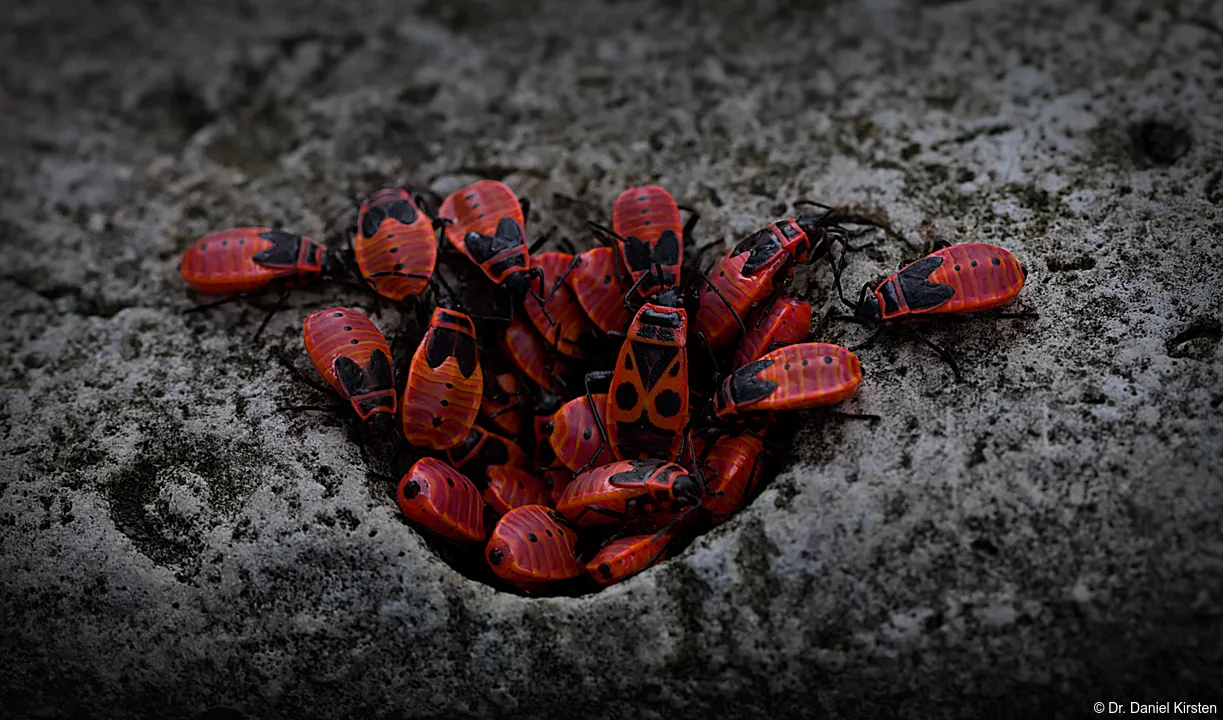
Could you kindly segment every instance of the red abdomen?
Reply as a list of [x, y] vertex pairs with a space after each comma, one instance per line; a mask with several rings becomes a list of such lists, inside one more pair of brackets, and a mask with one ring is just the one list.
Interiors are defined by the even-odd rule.
[[633, 318], [624, 307], [624, 299], [631, 286], [622, 279], [617, 262], [615, 249], [608, 247], [598, 247], [576, 255], [577, 264], [565, 280], [573, 291], [579, 304], [592, 323], [602, 332], [624, 332]]
[[481, 493], [490, 507], [499, 515], [504, 515], [514, 508], [529, 505], [551, 506], [551, 495], [541, 479], [523, 469], [508, 465], [498, 465], [487, 468], [488, 485]]
[[466, 477], [440, 460], [426, 457], [418, 461], [401, 479], [397, 492], [397, 501], [403, 513], [411, 520], [448, 539], [463, 542], [482, 542], [487, 536], [483, 520], [483, 501], [478, 490]]
[[515, 372], [493, 372], [486, 364], [488, 354], [481, 357], [484, 384], [479, 414], [498, 431], [513, 436], [520, 434], [525, 426], [526, 410], [521, 401], [527, 390]]
[[363, 203], [359, 212], [357, 234], [353, 243], [354, 257], [362, 276], [370, 280], [380, 295], [397, 302], [409, 296], [421, 295], [428, 284], [436, 266], [437, 246], [431, 219], [419, 209], [408, 192], [400, 188], [379, 190]]
[[445, 225], [445, 235], [453, 245], [482, 269], [494, 283], [501, 284], [511, 274], [529, 269], [530, 264], [525, 233], [525, 220], [519, 200], [508, 186], [494, 180], [482, 180], [457, 190], [445, 199], [438, 212], [439, 219], [451, 221]]
[[530, 322], [524, 319], [521, 314], [515, 314], [505, 332], [498, 337], [500, 348], [530, 380], [541, 387], [553, 389], [556, 377], [570, 372], [567, 363], [556, 355], [539, 335]]
[[361, 420], [366, 421], [375, 414], [384, 413], [394, 414], [396, 409], [396, 397], [389, 347], [383, 335], [368, 317], [357, 310], [346, 308], [328, 308], [314, 313], [306, 319], [303, 329], [303, 339], [306, 350], [317, 371], [342, 396], [350, 401]]
[[[678, 282], [683, 254], [683, 226], [677, 204], [669, 192], [655, 184], [628, 188], [618, 197], [613, 210], [613, 230], [625, 241], [618, 245], [624, 265], [628, 268], [634, 284], [649, 272], [650, 277], [638, 286], [641, 297], [649, 297], [662, 288], [675, 286]], [[661, 278], [655, 277], [659, 268], [663, 271]]]
[[475, 425], [461, 443], [449, 449], [447, 455], [452, 464], [480, 486], [484, 487], [488, 481], [488, 471], [491, 467], [508, 465], [525, 470], [530, 468], [530, 461], [525, 451], [513, 440]]
[[703, 460], [702, 468], [706, 474], [706, 487], [702, 507], [709, 512], [714, 523], [719, 523], [740, 510], [759, 488], [767, 456], [762, 439], [752, 433], [736, 436], [723, 436], [716, 441]]
[[573, 255], [557, 252], [546, 252], [532, 258], [532, 266], [542, 271], [543, 278], [532, 281], [539, 296], [548, 298], [546, 304], [542, 304], [529, 293], [522, 302], [529, 318], [548, 344], [556, 348], [560, 353], [569, 357], [580, 358], [583, 354], [579, 343], [582, 336], [590, 330], [590, 322], [568, 285], [560, 281], [573, 259]]
[[1024, 271], [1012, 254], [1000, 247], [983, 243], [967, 243], [943, 248], [905, 267], [879, 285], [874, 292], [884, 321], [902, 319], [907, 316], [939, 314], [971, 313], [995, 308], [1012, 301], [1022, 288], [1025, 280]]
[[324, 249], [317, 243], [303, 236], [263, 227], [246, 227], [226, 230], [203, 237], [185, 252], [179, 267], [180, 273], [189, 286], [200, 292], [217, 295], [256, 291], [274, 284], [306, 284], [321, 276]]
[[741, 319], [747, 316], [753, 304], [766, 298], [774, 290], [774, 277], [782, 268], [788, 255], [779, 252], [766, 268], [753, 274], [744, 275], [744, 268], [753, 255], [745, 251], [735, 255], [733, 251], [708, 273], [709, 281], [717, 290], [702, 282], [699, 297], [699, 308], [692, 323], [691, 334], [694, 339], [701, 332], [712, 347], [719, 348], [731, 343], [739, 331], [739, 327], [734, 318], [735, 313]]
[[861, 382], [862, 374], [858, 358], [850, 351], [840, 346], [823, 343], [803, 343], [774, 350], [761, 358], [738, 369], [726, 379], [715, 395], [716, 417], [725, 418], [744, 412], [757, 413], [784, 410], [797, 410], [835, 404], [855, 394]]
[[[604, 441], [588, 398], [583, 395], [564, 404], [552, 418], [553, 429], [551, 437], [551, 445], [557, 459], [572, 471], [609, 464], [615, 461], [610, 444]], [[607, 394], [594, 394], [593, 398], [596, 409], [605, 429]]]
[[675, 513], [682, 509], [676, 495], [678, 488], [690, 490], [694, 482], [686, 470], [681, 466], [659, 460], [644, 459], [620, 461], [586, 471], [576, 477], [557, 500], [556, 508], [568, 521], [582, 527], [620, 523], [643, 517]]
[[401, 414], [404, 437], [412, 444], [437, 450], [447, 449], [463, 443], [472, 428], [480, 405], [483, 386], [483, 374], [478, 362], [474, 327], [469, 316], [456, 310], [437, 307], [433, 314], [428, 331], [412, 358], [404, 394]]
[[774, 345], [786, 345], [804, 341], [810, 331], [812, 316], [811, 306], [807, 301], [783, 295], [764, 314], [765, 307], [756, 308], [745, 320], [748, 332], [740, 341], [734, 360], [734, 368], [740, 367], [775, 349]]
[[566, 525], [555, 511], [540, 505], [529, 505], [509, 510], [497, 524], [486, 548], [485, 555], [494, 574], [522, 589], [533, 589], [547, 583], [565, 580], [580, 576], [585, 571], [575, 556], [576, 531]]
[[586, 570], [599, 585], [606, 586], [623, 581], [663, 560], [673, 538], [664, 532], [655, 534], [638, 535], [621, 538], [607, 545], [586, 565]]

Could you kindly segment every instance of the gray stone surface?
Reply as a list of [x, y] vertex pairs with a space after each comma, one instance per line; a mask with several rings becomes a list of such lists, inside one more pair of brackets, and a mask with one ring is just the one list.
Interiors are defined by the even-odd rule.
[[[1208, 1], [827, 3], [471, 2], [94, 3], [50, 0], [11, 8], [0, 30], [0, 294], [7, 319], [0, 326], [0, 681], [7, 717], [174, 718], [228, 706], [254, 717], [471, 717], [511, 711], [522, 717], [1080, 717], [1097, 701], [1220, 700], [1223, 641], [1223, 246], [1223, 6]], [[430, 552], [371, 478], [342, 419], [278, 411], [279, 404], [317, 401], [267, 358], [268, 347], [300, 352], [299, 323], [312, 308], [353, 299], [343, 288], [300, 294], [257, 347], [247, 340], [258, 316], [230, 308], [197, 315], [174, 267], [194, 238], [221, 227], [278, 221], [334, 244], [352, 197], [392, 181], [450, 190], [472, 173], [496, 173], [539, 203], [538, 224], [576, 228], [578, 215], [551, 194], [575, 195], [605, 211], [623, 186], [655, 179], [701, 210], [700, 241], [725, 244], [813, 197], [888, 224], [871, 248], [852, 257], [849, 288], [894, 267], [931, 237], [998, 242], [1022, 258], [1031, 274], [1017, 307], [1040, 312], [1039, 321], [970, 320], [931, 328], [931, 338], [955, 351], [968, 377], [958, 386], [931, 352], [893, 336], [861, 354], [868, 379], [847, 409], [885, 415], [878, 426], [832, 419], [806, 421], [779, 477], [751, 507], [662, 566], [596, 596], [528, 600], [464, 579]], [[798, 285], [827, 300], [830, 275], [824, 265], [800, 272]], [[865, 335], [852, 325], [827, 334], [852, 345]]]

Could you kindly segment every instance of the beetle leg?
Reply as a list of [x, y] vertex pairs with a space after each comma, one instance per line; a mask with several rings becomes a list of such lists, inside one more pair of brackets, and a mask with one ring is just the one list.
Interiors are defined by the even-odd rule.
[[541, 247], [549, 241], [557, 229], [557, 226], [554, 225], [538, 239], [528, 248], [528, 254], [535, 254]]
[[701, 217], [698, 211], [690, 207], [682, 205], [677, 205], [677, 209], [686, 211], [691, 214], [689, 218], [684, 224], [682, 232], [682, 237], [685, 243], [690, 242], [693, 229]]
[[531, 206], [531, 201], [527, 198], [519, 198], [519, 204], [523, 214], [524, 224], [524, 232], [529, 221], [529, 218]]
[[[589, 387], [589, 381], [591, 374], [588, 373], [586, 377], [586, 395], [589, 407], [594, 418], [599, 431], [602, 443], [598, 450], [591, 457], [575, 474], [575, 476], [589, 469], [593, 464], [603, 453], [607, 447], [609, 442], [608, 434], [603, 420], [598, 411]], [[613, 373], [606, 373], [610, 375]]]
[[873, 423], [881, 421], [881, 416], [870, 414], [847, 413], [832, 410], [825, 411], [828, 416], [837, 417], [844, 419], [854, 419], [865, 420]]
[[721, 292], [719, 288], [710, 281], [706, 273], [698, 268], [697, 272], [708, 287], [714, 291], [714, 292], [734, 318], [739, 328], [742, 335], [747, 335], [747, 330], [737, 311], [732, 307]]
[[289, 296], [290, 290], [286, 289], [281, 291], [275, 305], [266, 314], [263, 320], [251, 340], [257, 341], [273, 316], [277, 312], [283, 308], [285, 302]]
[[910, 326], [905, 329], [918, 341], [932, 350], [950, 366], [957, 382], [963, 381], [963, 377], [953, 357], [945, 350], [936, 345]]
[[848, 349], [852, 352], [855, 352], [872, 347], [874, 343], [883, 332], [883, 328], [878, 328], [864, 341]]
[[825, 211], [823, 214], [818, 217], [822, 220], [831, 216], [835, 209], [833, 206], [807, 199], [801, 199], [793, 202], [792, 205], [796, 206], [801, 205], [805, 205], [817, 207]]
[[577, 264], [580, 264], [580, 260], [575, 256], [566, 269], [553, 285], [544, 299], [544, 303], [548, 302], [557, 291], [562, 287], [564, 287], [564, 283], [567, 278], [575, 268]]
[[338, 405], [323, 406], [321, 405], [291, 405], [287, 406], [277, 406], [276, 409], [279, 412], [303, 412], [307, 411], [326, 412], [341, 412], [344, 408]]
[[631, 286], [624, 296], [623, 301], [624, 307], [634, 313], [637, 311], [630, 302], [630, 298], [635, 297], [636, 292], [645, 280], [650, 277], [650, 273], [648, 272], [641, 275]]
[[591, 512], [623, 521], [628, 520], [629, 516], [621, 512], [605, 508], [599, 505], [586, 505], [582, 509], [570, 524], [577, 525], [579, 520], [588, 512]]
[[833, 316], [832, 307], [829, 308], [820, 319], [810, 330], [807, 336], [809, 338], [817, 338], [829, 321]]

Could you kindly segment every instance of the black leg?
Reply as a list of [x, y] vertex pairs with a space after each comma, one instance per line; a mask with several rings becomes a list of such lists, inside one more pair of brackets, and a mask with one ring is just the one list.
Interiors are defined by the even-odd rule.
[[280, 412], [304, 412], [308, 411], [333, 413], [338, 412], [342, 412], [344, 408], [337, 405], [326, 406], [316, 405], [290, 405], [288, 406], [279, 406], [275, 409]]
[[808, 338], [818, 338], [832, 316], [832, 308], [830, 307], [822, 316], [818, 322], [813, 326], [808, 334]]
[[837, 417], [845, 419], [865, 420], [874, 423], [881, 421], [881, 416], [869, 414], [848, 413], [830, 410], [825, 412], [831, 417]]
[[531, 201], [527, 198], [519, 198], [519, 203], [523, 213], [524, 223], [524, 232], [525, 230], [525, 225], [529, 223], [529, 219], [531, 207]]
[[[540, 295], [535, 289], [533, 283], [527, 286], [529, 291], [538, 304], [540, 310], [550, 325], [556, 324], [547, 309], [546, 304], [551, 295], [546, 298]], [[541, 290], [545, 279], [541, 268], [532, 268], [528, 271], [533, 277], [533, 279], [538, 279]]]
[[963, 381], [962, 375], [953, 357], [946, 351], [933, 343], [911, 327], [906, 327], [907, 331], [919, 342], [932, 350], [950, 366], [957, 382]]
[[[603, 420], [598, 411], [589, 386], [590, 376], [596, 373], [587, 373], [585, 380], [585, 391], [589, 406], [599, 431], [602, 443], [600, 447], [584, 465], [575, 472], [575, 476], [590, 469], [595, 461], [600, 457], [609, 444], [608, 434]], [[608, 396], [606, 402], [611, 402], [610, 396]]]
[[687, 211], [690, 215], [683, 227], [682, 234], [682, 238], [685, 244], [691, 242], [692, 234], [694, 228], [698, 222], [701, 216], [695, 209], [685, 206], [678, 206], [679, 209]]
[[703, 332], [697, 331], [697, 337], [705, 348], [708, 354], [714, 374], [714, 381], [713, 385], [716, 386], [721, 377], [721, 371], [714, 350]]
[[820, 217], [820, 220], [831, 216], [835, 208], [826, 204], [817, 202], [812, 200], [801, 199], [793, 202], [792, 204], [796, 206], [800, 205], [815, 206], [825, 211]]
[[855, 352], [872, 347], [875, 342], [883, 331], [883, 328], [878, 328], [864, 341], [848, 349], [852, 352]]
[[575, 518], [569, 523], [576, 526], [578, 522], [587, 512], [591, 512], [618, 520], [622, 521], [626, 521], [630, 518], [627, 514], [617, 511], [605, 508], [599, 505], [590, 505], [583, 508]]
[[713, 290], [718, 297], [735, 320], [739, 328], [742, 335], [746, 335], [747, 331], [746, 327], [738, 312], [734, 309], [726, 299], [719, 288], [711, 282], [705, 272], [697, 268], [697, 272], [708, 287]]
[[252, 338], [253, 341], [257, 341], [275, 313], [282, 309], [291, 291], [287, 289], [281, 291], [276, 303], [266, 314], [263, 320]]
[[575, 256], [561, 276], [555, 282], [544, 299], [545, 304], [560, 288], [564, 286], [565, 281], [579, 262], [581, 261]]
[[634, 314], [635, 314], [636, 310], [630, 302], [630, 298], [635, 298], [638, 290], [642, 284], [651, 275], [647, 272], [640, 276], [631, 286], [624, 296], [623, 301], [624, 307]]
[[238, 293], [222, 299], [203, 304], [193, 306], [182, 311], [185, 314], [196, 313], [230, 303], [249, 300], [250, 296], [244, 293]]
[[554, 225], [528, 248], [528, 254], [535, 254], [539, 249], [549, 241], [557, 229], [558, 228]]
[[274, 350], [272, 354], [295, 378], [319, 392], [329, 396], [335, 395], [334, 389], [329, 386], [318, 382], [305, 374], [297, 368], [292, 359], [286, 356], [282, 351]]

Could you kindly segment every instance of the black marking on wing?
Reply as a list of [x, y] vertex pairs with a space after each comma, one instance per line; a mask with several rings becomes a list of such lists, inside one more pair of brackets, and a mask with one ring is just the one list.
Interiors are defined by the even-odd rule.
[[259, 233], [259, 237], [272, 242], [274, 247], [256, 253], [252, 258], [256, 263], [269, 267], [290, 267], [296, 265], [298, 258], [302, 236], [282, 231], [267, 231]]
[[617, 407], [625, 411], [630, 410], [637, 405], [640, 398], [633, 384], [627, 381], [620, 384], [616, 389], [614, 395]]
[[376, 391], [392, 389], [394, 385], [392, 368], [389, 359], [379, 348], [371, 353], [368, 365], [362, 367], [348, 357], [341, 356], [336, 359], [333, 366], [337, 374], [338, 379], [348, 397], [368, 394]]
[[470, 336], [448, 328], [439, 328], [435, 327], [430, 330], [427, 341], [425, 357], [426, 361], [430, 367], [436, 369], [449, 357], [453, 357], [457, 360], [460, 371], [464, 377], [470, 377], [477, 366], [476, 341]]
[[415, 222], [418, 216], [418, 212], [413, 203], [401, 198], [398, 198], [386, 205], [385, 210], [386, 215], [396, 219], [401, 223], [409, 225]]
[[370, 355], [367, 373], [370, 381], [369, 392], [377, 390], [390, 389], [394, 387], [393, 373], [390, 358], [380, 349], [375, 349]]
[[625, 250], [625, 257], [632, 272], [643, 272], [651, 269], [653, 261], [651, 248], [646, 242], [633, 235], [629, 235], [622, 240]]
[[746, 252], [750, 254], [741, 271], [743, 275], [750, 275], [757, 271], [767, 262], [782, 250], [782, 244], [768, 227], [749, 236], [739, 243], [732, 251], [730, 256], [733, 257]]
[[944, 257], [937, 255], [931, 255], [904, 268], [897, 276], [897, 281], [910, 309], [914, 310], [935, 308], [947, 302], [955, 296], [955, 290], [951, 286], [928, 282], [928, 276], [943, 263]]
[[728, 381], [732, 401], [737, 405], [755, 402], [765, 398], [776, 390], [778, 384], [769, 380], [763, 380], [756, 377], [760, 372], [774, 364], [772, 359], [760, 359], [743, 366], [734, 372]]
[[665, 389], [656, 396], [655, 401], [655, 409], [660, 416], [667, 418], [671, 418], [678, 415], [683, 406], [683, 400], [680, 394], [674, 390], [670, 389]]
[[341, 356], [336, 358], [333, 365], [340, 383], [348, 396], [360, 395], [370, 391], [365, 389], [367, 377], [364, 369], [348, 357]]
[[480, 442], [484, 436], [485, 432], [479, 426], [473, 426], [470, 432], [461, 445], [451, 448], [448, 452], [454, 462], [456, 469], [462, 469], [469, 459], [474, 449]]
[[386, 217], [386, 211], [381, 207], [376, 205], [368, 208], [362, 217], [361, 224], [361, 236], [367, 238], [371, 238], [375, 236], [380, 226]]
[[479, 264], [485, 263], [501, 252], [525, 245], [525, 240], [521, 226], [513, 218], [503, 217], [499, 222], [494, 234], [490, 236], [473, 231], [468, 232], [465, 238], [465, 243], [473, 259]]
[[897, 312], [900, 308], [894, 284], [890, 279], [882, 285], [879, 291], [884, 301], [884, 311], [890, 315]]
[[658, 345], [633, 342], [632, 351], [638, 368], [638, 372], [646, 391], [650, 392], [665, 373], [667, 369], [679, 352], [679, 348], [672, 346]]
[[619, 487], [644, 484], [662, 462], [655, 460], [634, 460], [629, 463], [632, 469], [611, 475], [607, 481], [611, 486]]
[[675, 265], [680, 263], [680, 245], [678, 237], [673, 230], [667, 229], [662, 233], [654, 247], [653, 254], [653, 261], [665, 267]]

